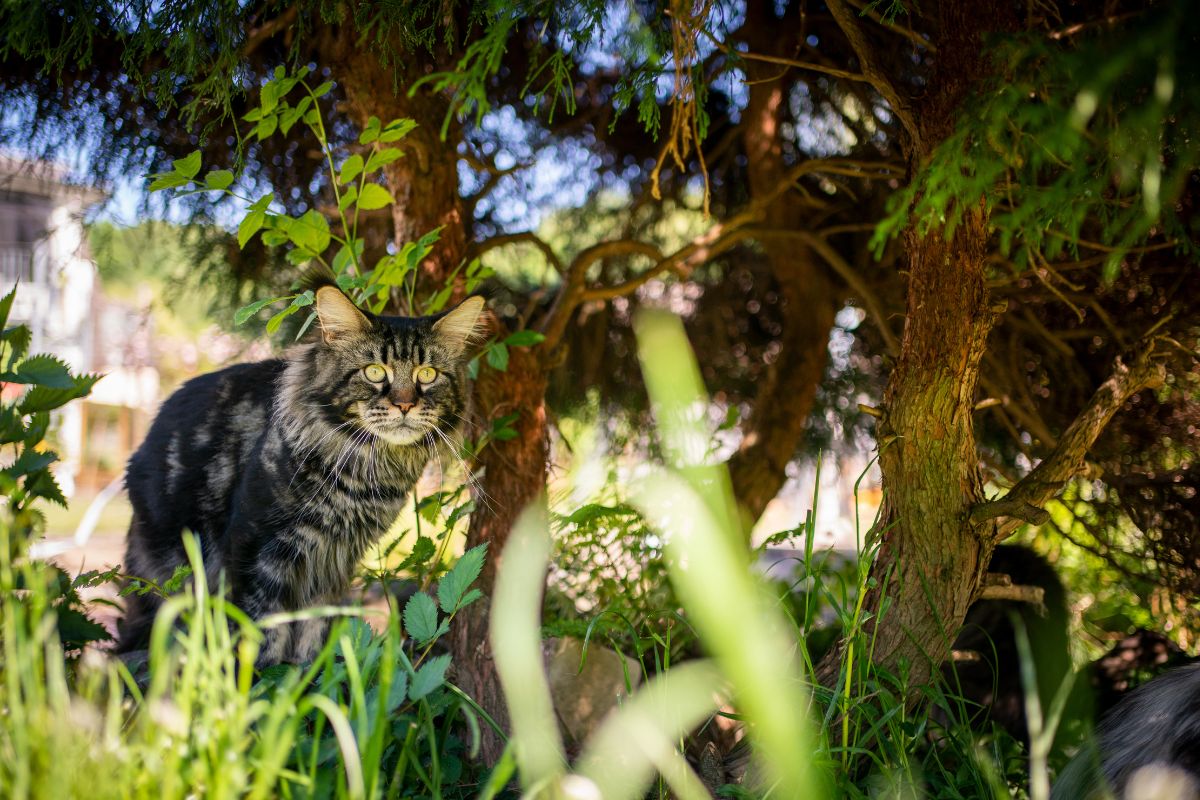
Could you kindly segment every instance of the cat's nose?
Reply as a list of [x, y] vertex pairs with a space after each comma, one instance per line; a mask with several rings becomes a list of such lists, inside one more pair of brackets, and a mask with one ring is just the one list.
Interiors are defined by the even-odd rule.
[[415, 406], [415, 402], [393, 402], [393, 405], [397, 408], [403, 413], [407, 414]]

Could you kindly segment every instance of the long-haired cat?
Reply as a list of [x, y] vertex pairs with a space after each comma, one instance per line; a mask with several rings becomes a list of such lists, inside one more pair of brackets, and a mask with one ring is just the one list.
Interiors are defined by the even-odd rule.
[[[234, 366], [189, 381], [164, 402], [145, 440], [129, 461], [126, 482], [133, 509], [125, 568], [132, 575], [163, 582], [186, 560], [180, 535], [187, 529], [199, 536], [207, 576], [213, 581], [223, 571], [230, 598], [253, 618], [339, 601], [347, 590], [362, 555], [394, 522], [409, 492], [440, 444], [449, 444], [465, 413], [468, 349], [484, 328], [482, 298], [472, 297], [439, 317], [379, 317], [361, 310], [333, 283], [322, 279], [314, 285], [319, 338], [291, 350], [281, 358]], [[310, 660], [323, 643], [326, 626], [318, 619], [267, 630], [258, 663]], [[131, 596], [120, 629], [120, 649], [144, 647], [159, 602], [153, 595]]]

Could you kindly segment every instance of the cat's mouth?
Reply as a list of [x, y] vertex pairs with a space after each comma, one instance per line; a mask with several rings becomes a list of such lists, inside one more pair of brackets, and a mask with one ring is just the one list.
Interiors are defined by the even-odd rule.
[[368, 429], [377, 436], [390, 444], [403, 446], [412, 445], [426, 438], [430, 428], [426, 423], [408, 417], [406, 418], [391, 418], [384, 420], [371, 420], [368, 424]]

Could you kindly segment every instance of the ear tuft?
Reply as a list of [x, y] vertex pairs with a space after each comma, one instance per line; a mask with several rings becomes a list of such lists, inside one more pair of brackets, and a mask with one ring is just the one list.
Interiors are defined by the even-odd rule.
[[338, 287], [331, 285], [320, 286], [315, 293], [315, 303], [317, 316], [323, 339], [326, 344], [367, 333], [372, 327], [371, 321]]
[[444, 315], [434, 324], [433, 329], [443, 342], [457, 354], [461, 354], [469, 345], [484, 338], [488, 328], [486, 315], [484, 314], [485, 304], [484, 298], [479, 296], [471, 296]]

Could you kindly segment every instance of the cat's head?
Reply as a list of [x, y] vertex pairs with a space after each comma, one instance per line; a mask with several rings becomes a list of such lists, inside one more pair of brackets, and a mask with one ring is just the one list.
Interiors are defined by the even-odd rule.
[[471, 297], [445, 313], [427, 317], [377, 316], [358, 308], [337, 286], [326, 284], [315, 290], [315, 304], [320, 340], [312, 350], [319, 385], [312, 388], [335, 418], [350, 422], [390, 443], [402, 446], [437, 441], [439, 433], [448, 434], [461, 423], [466, 403], [466, 365], [472, 354], [472, 345], [486, 336], [485, 303], [482, 297]]

